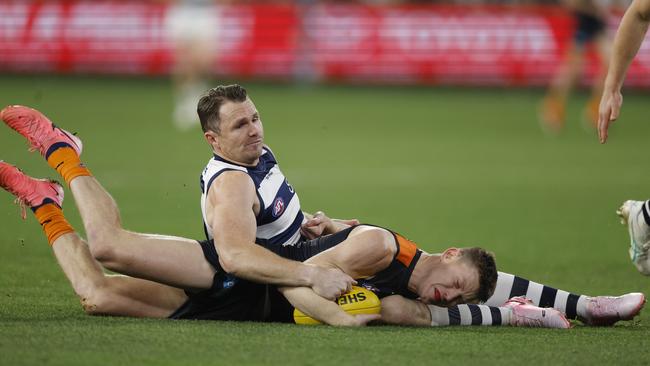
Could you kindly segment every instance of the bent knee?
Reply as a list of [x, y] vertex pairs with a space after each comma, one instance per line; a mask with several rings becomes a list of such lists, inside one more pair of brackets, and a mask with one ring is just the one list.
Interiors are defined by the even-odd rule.
[[106, 286], [98, 287], [86, 292], [85, 294], [79, 294], [80, 302], [85, 313], [89, 315], [110, 315], [110, 309], [111, 299], [116, 295], [111, 293], [110, 288]]
[[88, 246], [92, 256], [101, 263], [104, 264], [114, 262], [118, 262], [120, 257], [120, 246], [123, 241], [121, 238], [121, 231], [111, 231], [113, 232], [96, 233], [88, 238]]
[[400, 306], [401, 302], [398, 296], [393, 295], [386, 297], [381, 300], [381, 311], [382, 321], [391, 324], [404, 324], [404, 309]]

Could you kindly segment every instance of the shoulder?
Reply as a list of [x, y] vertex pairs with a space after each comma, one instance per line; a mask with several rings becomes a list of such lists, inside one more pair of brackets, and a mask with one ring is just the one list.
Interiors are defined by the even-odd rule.
[[239, 172], [246, 173], [247, 171], [246, 169], [240, 166], [235, 165], [213, 157], [209, 160], [201, 174], [201, 188], [203, 193], [209, 192], [212, 185], [221, 175], [230, 172]]
[[239, 165], [234, 164], [226, 161], [220, 158], [215, 155], [214, 157], [209, 160], [204, 169], [202, 174], [205, 176], [213, 175], [222, 171], [226, 171], [235, 170], [245, 172], [247, 171], [247, 169]]
[[355, 277], [371, 276], [390, 266], [395, 256], [397, 249], [392, 232], [382, 228], [371, 226], [362, 225], [355, 228], [344, 244], [337, 246], [332, 252], [334, 259], [337, 263], [341, 264], [354, 273]]
[[368, 249], [380, 256], [392, 259], [398, 252], [398, 245], [396, 237], [392, 231], [381, 227], [368, 225], [360, 225], [357, 230], [358, 235], [363, 236], [363, 237]]
[[236, 170], [230, 170], [224, 172], [217, 177], [214, 181], [212, 185], [214, 189], [209, 191], [229, 191], [245, 189], [250, 189], [254, 191], [255, 187], [253, 182], [250, 176], [245, 172], [240, 171]]
[[254, 200], [256, 196], [255, 184], [247, 173], [235, 170], [231, 170], [219, 175], [219, 177], [213, 181], [207, 192], [208, 199], [213, 203], [222, 202], [226, 200], [230, 202], [241, 200]]

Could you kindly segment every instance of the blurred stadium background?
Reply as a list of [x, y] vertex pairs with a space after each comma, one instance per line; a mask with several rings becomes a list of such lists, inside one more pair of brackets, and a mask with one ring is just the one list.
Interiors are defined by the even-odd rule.
[[[623, 115], [613, 126], [608, 144], [599, 146], [594, 130], [581, 124], [581, 111], [590, 96], [581, 88], [568, 103], [566, 128], [557, 136], [544, 135], [537, 122], [537, 107], [569, 44], [575, 24], [569, 12], [555, 2], [445, 1], [307, 1], [198, 2], [199, 12], [215, 26], [206, 85], [237, 82], [247, 86], [265, 122], [266, 137], [307, 211], [323, 210], [333, 217], [353, 217], [400, 231], [432, 252], [453, 245], [481, 245], [495, 252], [501, 270], [576, 292], [611, 295], [650, 290], [649, 281], [634, 270], [627, 255], [628, 235], [613, 213], [623, 200], [650, 198], [650, 176], [644, 148], [650, 134], [648, 107], [650, 80], [650, 43], [646, 40], [628, 75]], [[581, 327], [565, 332], [532, 329], [474, 328], [417, 329], [398, 327], [351, 329], [265, 324], [139, 320], [85, 316], [49, 250], [36, 222], [30, 217], [23, 223], [10, 195], [2, 191], [0, 215], [0, 365], [171, 364], [373, 364], [450, 362], [498, 364], [527, 361], [537, 364], [647, 364], [650, 353], [648, 314], [610, 329]], [[179, 4], [162, 1], [59, 1], [0, 1], [0, 104], [25, 104], [41, 109], [60, 125], [79, 134], [85, 141], [84, 160], [119, 203], [127, 229], [202, 238], [197, 177], [210, 155], [198, 126], [181, 130], [174, 127], [174, 41], [169, 29], [170, 15]], [[27, 153], [21, 137], [6, 128], [0, 135], [0, 157], [39, 177], [55, 177], [38, 156]], [[599, 64], [591, 52], [580, 85], [590, 86]], [[626, 4], [611, 11], [607, 26], [611, 37]], [[82, 230], [71, 196], [65, 206], [74, 226]]]

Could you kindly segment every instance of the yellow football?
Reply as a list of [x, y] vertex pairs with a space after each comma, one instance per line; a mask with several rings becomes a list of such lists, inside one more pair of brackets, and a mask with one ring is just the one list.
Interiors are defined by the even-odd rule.
[[[345, 311], [350, 314], [378, 314], [381, 310], [381, 303], [376, 294], [366, 288], [353, 286], [351, 291], [340, 296], [337, 300], [338, 305]], [[296, 324], [309, 325], [322, 324], [321, 322], [308, 316], [299, 310], [295, 308], [293, 315]]]

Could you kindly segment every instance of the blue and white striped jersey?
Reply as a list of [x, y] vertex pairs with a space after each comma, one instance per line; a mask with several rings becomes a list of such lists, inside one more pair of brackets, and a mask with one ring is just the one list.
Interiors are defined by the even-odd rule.
[[257, 223], [256, 242], [268, 248], [279, 245], [283, 246], [296, 244], [301, 239], [300, 226], [305, 219], [302, 213], [298, 196], [281, 171], [272, 152], [265, 146], [256, 167], [246, 167], [227, 161], [215, 154], [208, 163], [202, 174], [200, 183], [202, 192], [201, 203], [205, 232], [208, 239], [213, 239], [211, 226], [206, 220], [206, 205], [207, 193], [215, 179], [224, 172], [236, 170], [247, 173], [255, 185], [260, 203], [260, 211], [256, 218]]

